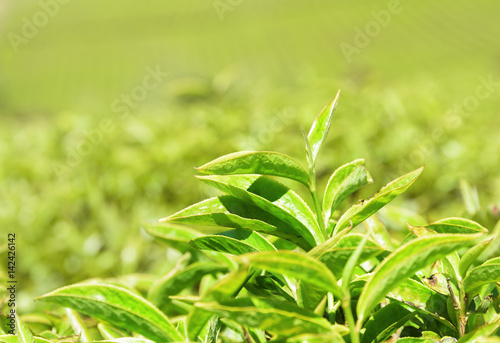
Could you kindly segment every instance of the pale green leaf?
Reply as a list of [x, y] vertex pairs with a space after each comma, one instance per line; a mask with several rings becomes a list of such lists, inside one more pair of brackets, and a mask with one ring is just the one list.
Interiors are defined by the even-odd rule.
[[377, 266], [365, 287], [359, 299], [357, 306], [357, 311], [359, 320], [363, 320], [368, 316], [370, 312], [387, 294], [390, 291], [396, 287], [409, 277], [419, 270], [462, 247], [472, 243], [472, 242], [478, 235], [443, 234], [427, 237], [423, 237], [415, 239], [400, 247], [393, 252]]
[[363, 186], [374, 181], [373, 180], [364, 165], [365, 161], [363, 159], [359, 159], [341, 166], [333, 173], [328, 182], [323, 201], [324, 222], [327, 223], [335, 209], [351, 194]]
[[423, 170], [423, 166], [419, 168], [396, 179], [384, 186], [375, 194], [369, 198], [361, 201], [347, 210], [342, 216], [337, 223], [334, 230], [335, 234], [351, 226], [354, 227], [369, 217], [406, 190], [416, 180]]
[[307, 136], [307, 141], [310, 148], [310, 152], [311, 156], [307, 156], [312, 166], [315, 163], [319, 149], [326, 138], [328, 134], [331, 125], [333, 114], [337, 106], [340, 93], [340, 89], [336, 96], [318, 115], [315, 119]]
[[448, 218], [437, 221], [426, 226], [427, 228], [440, 233], [459, 233], [463, 234], [468, 233], [474, 234], [475, 233], [488, 233], [488, 230], [477, 223], [471, 220], [460, 218]]
[[95, 282], [93, 283], [82, 283], [64, 287], [42, 296], [36, 299], [74, 309], [77, 311], [138, 333], [154, 341], [182, 341], [184, 338], [173, 326], [165, 315], [152, 304], [138, 295], [122, 287], [109, 284]]
[[32, 333], [28, 327], [22, 322], [17, 314], [16, 313], [15, 318], [16, 334], [20, 343], [35, 343], [35, 339]]
[[83, 323], [83, 322], [78, 313], [74, 311], [69, 308], [66, 308], [65, 311], [67, 319], [73, 330], [75, 334], [76, 335], [80, 337], [80, 341], [83, 342], [89, 342], [93, 340], [88, 330]]
[[472, 247], [467, 251], [464, 254], [460, 260], [459, 265], [459, 272], [464, 279], [470, 267], [474, 262], [487, 248], [493, 239], [490, 239], [479, 243]]
[[196, 169], [199, 172], [204, 174], [221, 175], [248, 174], [254, 174], [278, 176], [298, 181], [307, 186], [309, 185], [309, 175], [297, 161], [287, 155], [276, 152], [267, 152], [243, 151], [226, 155], [218, 158]]

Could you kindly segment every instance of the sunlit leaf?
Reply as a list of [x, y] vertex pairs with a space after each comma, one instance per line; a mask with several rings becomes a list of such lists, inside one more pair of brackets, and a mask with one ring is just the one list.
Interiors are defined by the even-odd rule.
[[375, 194], [369, 198], [361, 201], [347, 210], [342, 216], [335, 227], [334, 232], [335, 234], [351, 226], [354, 227], [369, 217], [406, 190], [418, 177], [422, 171], [423, 167], [417, 169], [394, 180], [383, 187]]
[[468, 274], [463, 281], [463, 286], [465, 291], [468, 292], [482, 285], [496, 282], [500, 282], [500, 256], [487, 261], [481, 265], [477, 267], [472, 269]]
[[28, 327], [22, 322], [17, 314], [15, 316], [15, 324], [16, 328], [15, 332], [18, 338], [19, 342], [20, 343], [35, 343], [35, 339], [32, 333]]
[[36, 299], [74, 309], [77, 311], [111, 323], [114, 325], [131, 330], [155, 341], [182, 341], [184, 338], [173, 326], [165, 315], [152, 304], [138, 295], [124, 288], [114, 285], [94, 282], [96, 283], [84, 283], [63, 287]]
[[288, 251], [280, 251], [278, 252], [262, 252], [243, 255], [239, 257], [240, 261], [260, 269], [305, 281], [310, 284], [314, 285], [326, 291], [331, 292], [335, 295], [340, 298], [340, 291], [335, 277], [325, 265], [311, 258], [304, 254]]
[[374, 181], [373, 180], [364, 165], [365, 161], [361, 159], [360, 160], [356, 160], [340, 167], [333, 173], [328, 182], [323, 201], [323, 211], [325, 224], [329, 220], [334, 210], [351, 194], [363, 186]]
[[227, 270], [226, 266], [214, 263], [200, 262], [196, 262], [181, 270], [174, 269], [169, 273], [157, 280], [150, 289], [148, 294], [148, 298], [153, 303], [160, 308], [166, 304], [170, 303], [169, 296], [178, 294], [179, 292], [196, 284], [207, 274], [214, 274], [218, 272], [222, 272]]
[[313, 213], [304, 201], [295, 193], [287, 187], [280, 183], [267, 177], [251, 175], [232, 175], [230, 176], [199, 176], [198, 178], [209, 185], [240, 199], [250, 204], [258, 207], [290, 225], [293, 231], [290, 233], [303, 238], [298, 240], [299, 245], [307, 250], [325, 240]]
[[337, 106], [340, 93], [340, 89], [336, 96], [318, 115], [315, 119], [307, 136], [308, 145], [310, 146], [310, 152], [311, 156], [307, 156], [312, 166], [316, 160], [318, 152], [322, 144], [326, 138], [328, 134], [331, 125], [333, 114]]
[[89, 342], [93, 340], [88, 330], [83, 323], [83, 322], [78, 313], [74, 311], [69, 308], [66, 308], [65, 311], [66, 315], [71, 326], [75, 334], [76, 335], [80, 337], [80, 341], [83, 342]]
[[[363, 235], [356, 233], [351, 234], [339, 238], [336, 243], [331, 245], [328, 249], [323, 249], [320, 253], [319, 249], [311, 250], [308, 255], [319, 260], [327, 266], [337, 278], [341, 277], [345, 265], [349, 258], [363, 239]], [[379, 254], [384, 251], [381, 247], [371, 241], [368, 241], [363, 249], [359, 258], [359, 263], [363, 262]]]
[[364, 223], [367, 228], [367, 230], [376, 242], [383, 248], [388, 251], [392, 251], [395, 249], [388, 231], [384, 224], [376, 215], [372, 215], [372, 216], [365, 220]]
[[472, 247], [466, 252], [464, 254], [460, 260], [459, 267], [459, 272], [464, 279], [470, 267], [474, 262], [486, 249], [492, 241], [494, 239], [490, 239], [477, 244]]
[[298, 181], [307, 186], [309, 185], [309, 175], [297, 161], [286, 155], [276, 152], [267, 152], [243, 151], [226, 155], [218, 158], [196, 169], [199, 172], [204, 174], [221, 175], [248, 174], [270, 175], [282, 177]]
[[471, 243], [478, 235], [442, 234], [433, 236], [418, 238], [413, 240], [397, 249], [393, 252], [377, 266], [371, 277], [367, 283], [359, 299], [357, 306], [357, 314], [362, 321], [376, 305], [392, 290], [417, 271], [438, 260], [458, 249]]

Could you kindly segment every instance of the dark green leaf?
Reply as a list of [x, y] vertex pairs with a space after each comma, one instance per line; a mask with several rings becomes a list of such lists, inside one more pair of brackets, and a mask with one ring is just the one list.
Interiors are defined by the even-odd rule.
[[275, 152], [265, 152], [243, 151], [226, 155], [216, 159], [196, 169], [199, 172], [204, 174], [221, 175], [248, 174], [270, 175], [282, 177], [298, 181], [307, 186], [309, 185], [309, 175], [297, 161], [286, 155]]
[[392, 253], [376, 268], [364, 289], [359, 299], [357, 307], [357, 312], [360, 320], [364, 320], [365, 316], [368, 316], [370, 312], [386, 295], [390, 291], [400, 284], [407, 278], [411, 276], [417, 271], [442, 258], [465, 245], [470, 244], [478, 235], [443, 234], [427, 237], [418, 238], [409, 242], [397, 249]]
[[333, 113], [337, 106], [340, 93], [340, 89], [336, 96], [318, 115], [314, 121], [310, 130], [307, 137], [308, 144], [310, 147], [310, 152], [311, 156], [308, 157], [311, 165], [314, 165], [319, 150], [322, 144], [326, 138], [328, 134], [331, 125]]
[[402, 326], [416, 314], [411, 312], [411, 311], [397, 303], [391, 303], [379, 309], [374, 315], [365, 325], [366, 330], [362, 338], [361, 343], [377, 343], [386, 341], [396, 330]]
[[500, 315], [494, 321], [486, 325], [480, 327], [473, 331], [466, 334], [459, 339], [457, 343], [479, 342], [483, 342], [485, 338], [493, 335], [500, 327]]
[[155, 341], [179, 341], [184, 340], [183, 336], [175, 329], [166, 316], [149, 302], [136, 294], [124, 288], [115, 285], [100, 283], [83, 283], [64, 287], [38, 298], [40, 300], [71, 308], [77, 311], [111, 323], [114, 325], [131, 330]]
[[327, 223], [335, 209], [351, 194], [363, 186], [374, 181], [364, 166], [365, 160], [359, 159], [339, 167], [332, 175], [329, 180], [326, 188], [323, 203], [324, 222]]
[[417, 169], [394, 180], [383, 187], [375, 194], [371, 197], [369, 199], [363, 200], [346, 211], [339, 220], [334, 230], [335, 234], [351, 226], [354, 227], [369, 217], [406, 190], [418, 177], [422, 171], [423, 167]]

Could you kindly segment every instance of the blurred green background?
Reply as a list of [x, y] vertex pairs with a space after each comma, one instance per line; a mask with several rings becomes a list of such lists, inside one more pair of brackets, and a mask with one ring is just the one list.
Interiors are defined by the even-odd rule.
[[[500, 3], [492, 1], [385, 1], [209, 0], [140, 2], [125, 0], [4, 0], [0, 5], [0, 226], [4, 245], [8, 231], [17, 233], [20, 311], [33, 309], [32, 298], [62, 285], [92, 277], [112, 276], [145, 271], [161, 273], [176, 260], [140, 231], [141, 223], [164, 217], [213, 193], [195, 181], [193, 167], [235, 150], [278, 150], [305, 162], [300, 124], [308, 128], [317, 114], [341, 88], [341, 97], [329, 138], [318, 163], [321, 186], [336, 166], [363, 157], [376, 182], [357, 196], [366, 196], [397, 176], [426, 164], [425, 171], [417, 183], [394, 204], [429, 221], [452, 216], [474, 217], [489, 228], [498, 220], [500, 149], [500, 26], [498, 22]], [[460, 189], [460, 179], [466, 180], [477, 193], [481, 209], [467, 208]], [[394, 230], [402, 229], [411, 216], [391, 222]]]

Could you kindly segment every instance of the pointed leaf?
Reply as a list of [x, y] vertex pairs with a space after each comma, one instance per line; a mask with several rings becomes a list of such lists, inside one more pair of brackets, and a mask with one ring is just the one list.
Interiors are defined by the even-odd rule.
[[217, 235], [207, 235], [191, 240], [190, 245], [197, 249], [218, 251], [223, 253], [227, 253], [235, 255], [239, 255], [252, 252], [265, 251], [276, 251], [276, 249], [262, 236], [256, 232], [244, 229], [237, 229], [233, 230], [227, 231]]
[[500, 256], [487, 261], [481, 265], [477, 267], [472, 269], [463, 281], [463, 286], [465, 291], [468, 292], [478, 287], [489, 283], [500, 282]]
[[176, 225], [169, 223], [148, 223], [144, 225], [146, 232], [160, 242], [169, 246], [173, 247], [182, 252], [190, 249], [187, 243], [194, 238], [202, 235], [201, 233], [189, 228], [184, 226]]
[[228, 318], [241, 324], [250, 327], [255, 327], [273, 332], [285, 336], [291, 336], [306, 333], [326, 333], [332, 331], [330, 323], [325, 319], [291, 304], [269, 299], [249, 298], [239, 298], [223, 302], [197, 303], [196, 306], [213, 313], [224, 318]]
[[458, 343], [479, 342], [483, 342], [486, 337], [493, 336], [498, 329], [500, 329], [500, 314], [494, 321], [486, 325], [484, 325], [471, 332], [468, 333], [461, 337], [457, 342]]
[[309, 175], [297, 161], [287, 155], [276, 152], [267, 152], [243, 151], [226, 155], [216, 159], [196, 169], [199, 172], [204, 174], [219, 175], [252, 174], [269, 175], [283, 177], [297, 181], [307, 186], [309, 185]]
[[288, 251], [282, 251], [278, 252], [263, 252], [247, 254], [240, 256], [239, 260], [244, 263], [260, 269], [305, 281], [324, 290], [332, 293], [340, 298], [340, 289], [337, 285], [335, 277], [325, 265], [311, 258], [304, 254]]
[[359, 299], [357, 306], [358, 319], [362, 321], [367, 317], [372, 309], [392, 290], [417, 271], [442, 258], [467, 244], [471, 244], [478, 235], [443, 234], [427, 237], [417, 238], [400, 247], [390, 254], [375, 270], [366, 285]]
[[[327, 266], [337, 278], [341, 278], [346, 263], [357, 247], [363, 239], [363, 235], [355, 233], [356, 234], [349, 234], [342, 237], [331, 247], [327, 250], [324, 250], [320, 253], [316, 254], [316, 251], [311, 250], [308, 255], [319, 260]], [[383, 252], [383, 249], [375, 243], [368, 241], [362, 251], [358, 262], [361, 263]]]
[[339, 220], [333, 232], [337, 233], [349, 227], [352, 221], [352, 227], [354, 227], [369, 217], [406, 190], [418, 177], [424, 168], [421, 167], [409, 173], [404, 175], [381, 188], [378, 192], [368, 199], [363, 200], [346, 211]]
[[15, 318], [16, 334], [19, 341], [19, 343], [35, 343], [35, 339], [32, 333], [28, 327], [22, 322], [17, 314], [16, 313]]
[[196, 262], [181, 270], [174, 269], [170, 272], [155, 282], [149, 290], [148, 297], [152, 303], [161, 308], [170, 302], [169, 296], [178, 294], [180, 292], [184, 289], [188, 288], [200, 282], [203, 277], [208, 274], [215, 274], [219, 272], [227, 271], [227, 267], [219, 264], [206, 262]]
[[166, 316], [149, 302], [136, 294], [124, 288], [114, 285], [96, 282], [94, 283], [83, 283], [64, 287], [42, 296], [36, 299], [71, 308], [77, 311], [85, 314], [111, 323], [114, 325], [131, 330], [155, 341], [180, 341], [184, 340], [181, 334], [175, 329]]
[[327, 136], [331, 125], [333, 113], [337, 106], [340, 93], [340, 89], [336, 96], [318, 115], [314, 121], [310, 130], [307, 137], [311, 152], [311, 156], [308, 156], [312, 166], [316, 160], [317, 155], [320, 148]]
[[76, 335], [80, 337], [80, 341], [83, 342], [88, 342], [93, 341], [92, 337], [89, 332], [88, 330], [83, 323], [83, 322], [78, 313], [70, 309], [71, 308], [66, 308], [65, 310], [66, 316], [75, 334]]
[[[203, 295], [202, 299], [197, 300], [201, 302], [207, 302], [216, 301], [218, 302], [225, 301], [232, 297], [235, 297], [249, 277], [247, 268], [243, 267], [232, 272], [217, 282]], [[210, 325], [210, 319], [212, 318], [213, 314], [200, 307], [195, 306], [187, 316], [188, 338], [192, 341], [196, 341], [199, 334], [207, 325]]]
[[233, 176], [197, 176], [200, 180], [220, 190], [258, 207], [290, 225], [294, 229], [292, 233], [303, 237], [301, 247], [308, 249], [325, 240], [313, 213], [304, 201], [294, 192], [287, 187], [280, 183], [267, 177], [253, 175], [247, 176], [231, 175]]
[[464, 254], [460, 260], [459, 265], [459, 272], [464, 279], [470, 267], [474, 262], [486, 249], [492, 241], [494, 239], [488, 239], [490, 240], [483, 241], [472, 247], [466, 252]]
[[110, 340], [123, 337], [126, 336], [124, 333], [109, 325], [102, 323], [98, 323], [97, 327], [102, 337], [107, 340]]
[[370, 234], [379, 245], [388, 251], [392, 251], [395, 249], [388, 231], [384, 224], [376, 215], [372, 215], [372, 216], [365, 220], [364, 223], [366, 225], [367, 229], [370, 233]]
[[463, 234], [470, 233], [472, 234], [477, 233], [488, 233], [488, 230], [483, 227], [479, 224], [473, 221], [467, 219], [459, 218], [449, 218], [440, 220], [431, 224], [426, 226], [427, 228], [440, 233], [459, 233]]
[[332, 175], [329, 180], [326, 188], [323, 203], [324, 222], [327, 223], [335, 209], [351, 194], [363, 186], [374, 181], [373, 180], [364, 165], [365, 161], [363, 159], [359, 159], [339, 167]]
[[374, 315], [365, 325], [366, 330], [362, 338], [361, 343], [373, 343], [384, 342], [398, 329], [402, 326], [416, 314], [411, 312], [411, 311], [397, 303], [391, 303], [378, 310]]

